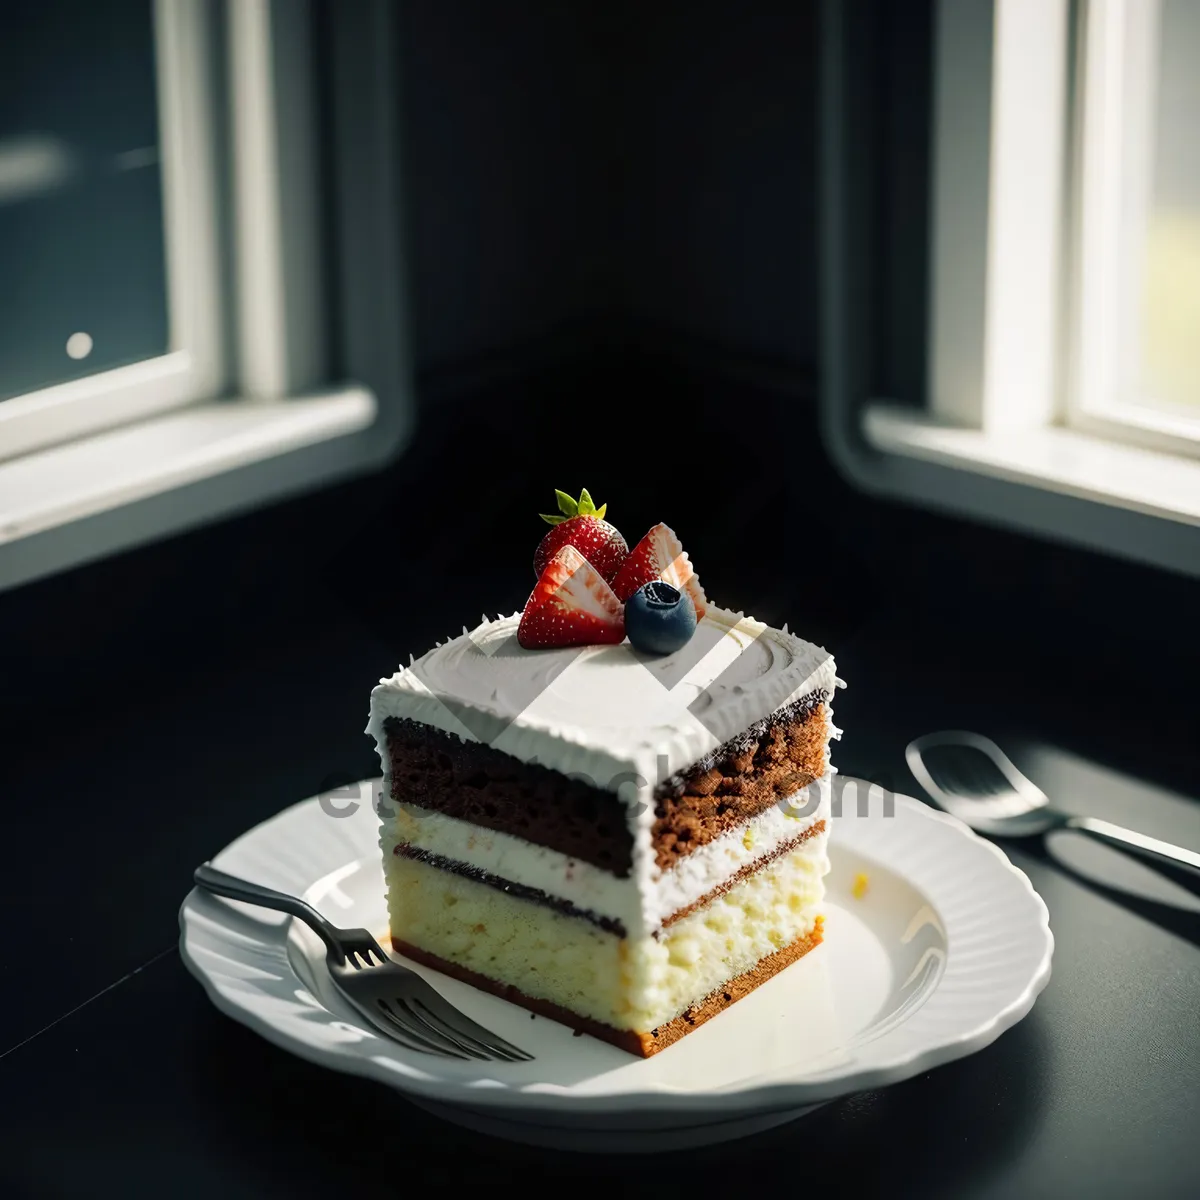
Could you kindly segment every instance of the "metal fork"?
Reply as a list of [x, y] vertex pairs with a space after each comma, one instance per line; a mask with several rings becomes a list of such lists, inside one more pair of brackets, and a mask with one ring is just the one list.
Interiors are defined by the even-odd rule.
[[443, 999], [421, 976], [391, 959], [366, 929], [337, 929], [304, 900], [224, 873], [206, 863], [194, 870], [195, 884], [216, 895], [282, 912], [301, 920], [319, 936], [327, 949], [326, 961], [333, 983], [361, 1017], [386, 1036], [412, 1050], [453, 1058], [492, 1061], [528, 1061], [534, 1057], [468, 1018]]

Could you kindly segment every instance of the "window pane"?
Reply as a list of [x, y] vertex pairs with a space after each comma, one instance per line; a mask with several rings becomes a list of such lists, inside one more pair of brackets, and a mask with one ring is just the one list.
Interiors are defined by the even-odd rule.
[[1159, 407], [1183, 407], [1200, 414], [1200, 135], [1197, 131], [1200, 109], [1200, 4], [1197, 0], [1160, 0], [1157, 45], [1157, 69], [1152, 106], [1153, 138], [1141, 289], [1140, 321], [1141, 375], [1133, 390], [1138, 402]]
[[166, 352], [169, 345], [151, 0], [21, 0], [0, 10], [0, 399]]

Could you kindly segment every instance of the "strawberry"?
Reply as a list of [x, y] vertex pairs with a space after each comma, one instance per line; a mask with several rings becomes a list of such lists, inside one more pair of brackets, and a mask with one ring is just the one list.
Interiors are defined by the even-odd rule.
[[689, 595], [695, 607], [697, 619], [702, 618], [706, 610], [707, 598], [687, 554], [673, 531], [667, 525], [660, 523], [653, 527], [628, 555], [612, 582], [613, 590], [620, 601], [625, 602], [646, 583], [656, 579], [661, 579]]
[[547, 565], [563, 546], [572, 546], [582, 554], [607, 581], [611, 581], [623, 563], [628, 553], [627, 543], [618, 530], [603, 519], [607, 504], [596, 508], [587, 489], [583, 489], [578, 501], [556, 488], [560, 514], [540, 514], [543, 520], [554, 527], [543, 538], [536, 551], [534, 561], [534, 572], [540, 577]]
[[517, 633], [519, 645], [528, 649], [563, 646], [620, 643], [625, 637], [623, 607], [597, 569], [572, 546], [564, 546], [554, 557], [542, 573], [524, 608]]

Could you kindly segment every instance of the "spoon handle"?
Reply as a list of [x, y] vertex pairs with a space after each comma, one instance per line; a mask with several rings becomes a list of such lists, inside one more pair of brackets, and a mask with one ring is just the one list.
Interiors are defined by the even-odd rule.
[[1155, 862], [1167, 862], [1182, 865], [1200, 874], [1200, 853], [1195, 852], [1125, 828], [1097, 818], [1074, 816], [1067, 820], [1065, 827], [1083, 832], [1096, 839]]

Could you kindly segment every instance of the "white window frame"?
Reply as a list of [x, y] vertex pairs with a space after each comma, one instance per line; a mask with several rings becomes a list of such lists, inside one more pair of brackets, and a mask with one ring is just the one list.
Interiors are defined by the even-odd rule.
[[[383, 465], [395, 457], [408, 437], [413, 407], [405, 322], [395, 127], [395, 21], [390, 0], [342, 0], [331, 8], [335, 105], [330, 190], [335, 198], [335, 259], [325, 263], [317, 178], [309, 0], [243, 0], [219, 6], [204, 0], [155, 0], [171, 346], [166, 355], [0, 402], [0, 590], [188, 527]], [[330, 328], [336, 315], [342, 335], [337, 378], [331, 379]]]
[[864, 489], [1105, 550], [1200, 576], [1200, 462], [1186, 455], [1112, 436], [1111, 417], [1074, 410], [1068, 399], [1083, 363], [1069, 352], [1077, 322], [1096, 319], [1073, 302], [1081, 252], [1070, 241], [1072, 153], [1086, 153], [1070, 137], [1072, 40], [1077, 34], [1072, 0], [936, 0], [928, 396], [888, 398], [872, 395], [863, 311], [872, 286], [871, 263], [856, 225], [868, 219], [870, 115], [860, 93], [869, 64], [856, 23], [865, 15], [852, 0], [825, 0], [822, 91], [823, 283], [822, 399], [827, 443], [840, 466]]

